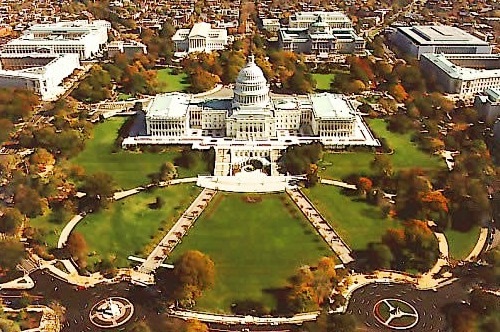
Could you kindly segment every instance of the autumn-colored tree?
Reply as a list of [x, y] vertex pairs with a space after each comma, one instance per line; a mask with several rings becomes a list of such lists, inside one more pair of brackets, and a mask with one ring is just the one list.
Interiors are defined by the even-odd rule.
[[33, 153], [30, 157], [30, 162], [38, 166], [44, 165], [44, 166], [48, 165], [52, 165], [55, 163], [55, 159], [53, 155], [45, 149], [43, 148], [38, 148], [35, 153]]
[[356, 185], [358, 191], [362, 196], [366, 196], [367, 193], [372, 189], [373, 183], [370, 178], [364, 177], [360, 177], [357, 182]]
[[213, 286], [215, 278], [215, 266], [210, 257], [198, 251], [192, 250], [186, 252], [177, 260], [173, 271], [178, 283], [178, 287], [174, 296], [183, 306], [190, 307], [194, 305], [194, 301], [201, 295], [203, 291]]
[[86, 241], [84, 237], [81, 233], [73, 231], [70, 235], [67, 240], [66, 247], [71, 255], [81, 268], [86, 266], [86, 260], [88, 252], [88, 247]]
[[409, 96], [405, 89], [404, 88], [399, 82], [398, 84], [392, 85], [389, 88], [389, 93], [399, 102], [404, 102]]
[[48, 207], [48, 203], [46, 199], [41, 197], [37, 191], [31, 188], [24, 185], [20, 185], [16, 187], [14, 195], [14, 206], [20, 211], [24, 214], [29, 217], [35, 217], [43, 214]]
[[14, 128], [14, 126], [12, 122], [8, 119], [1, 119], [0, 117], [0, 144], [6, 141], [9, 137], [11, 132]]

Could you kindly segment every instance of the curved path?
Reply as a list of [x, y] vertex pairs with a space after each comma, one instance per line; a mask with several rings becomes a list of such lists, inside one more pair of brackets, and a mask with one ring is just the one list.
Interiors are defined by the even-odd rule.
[[262, 317], [252, 316], [230, 315], [224, 315], [191, 311], [187, 310], [181, 310], [173, 309], [168, 312], [171, 316], [183, 319], [194, 319], [209, 323], [214, 323], [229, 324], [233, 325], [238, 324], [265, 325], [295, 324], [301, 324], [308, 321], [315, 321], [320, 313], [319, 311], [299, 314], [289, 317]]

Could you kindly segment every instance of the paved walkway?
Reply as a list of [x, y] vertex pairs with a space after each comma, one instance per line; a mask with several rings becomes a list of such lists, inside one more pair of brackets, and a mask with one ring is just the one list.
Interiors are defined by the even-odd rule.
[[124, 198], [138, 193], [144, 190], [146, 188], [142, 187], [138, 187], [129, 190], [117, 192], [116, 191], [113, 195], [113, 199], [115, 200], [119, 200]]
[[262, 317], [248, 316], [222, 315], [184, 310], [173, 309], [168, 312], [169, 315], [183, 319], [195, 319], [203, 322], [227, 324], [241, 324], [264, 325], [296, 324], [301, 324], [308, 321], [315, 321], [320, 313], [319, 311], [299, 314], [289, 317]]
[[319, 212], [309, 200], [299, 189], [286, 191], [291, 198], [318, 232], [329, 246], [335, 252], [344, 265], [353, 261], [355, 261], [351, 255], [351, 250], [335, 231], [328, 222]]
[[204, 189], [195, 199], [185, 212], [181, 216], [176, 223], [153, 250], [139, 268], [139, 272], [149, 274], [155, 271], [162, 263], [183, 237], [215, 195], [216, 191], [209, 189]]
[[478, 241], [477, 241], [475, 246], [469, 255], [465, 259], [465, 261], [473, 261], [477, 259], [477, 258], [480, 254], [485, 246], [486, 242], [487, 244], [488, 236], [489, 232], [488, 227], [482, 227], [480, 231], [480, 233]]
[[341, 187], [343, 188], [356, 190], [357, 189], [356, 185], [355, 185], [340, 181], [327, 179], [321, 179], [320, 182], [322, 184], [331, 185]]
[[13, 289], [17, 290], [26, 289], [30, 289], [34, 287], [35, 285], [34, 281], [32, 279], [29, 275], [24, 275], [26, 276], [21, 277], [5, 283], [0, 283], [0, 290], [5, 289]]
[[83, 218], [83, 216], [79, 214], [80, 215], [75, 215], [68, 223], [61, 232], [58, 242], [58, 248], [63, 248], [63, 247], [66, 243], [70, 234], [73, 229]]

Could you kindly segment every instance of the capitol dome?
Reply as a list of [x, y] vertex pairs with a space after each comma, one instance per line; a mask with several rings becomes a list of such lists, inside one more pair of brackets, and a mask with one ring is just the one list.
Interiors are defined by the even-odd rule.
[[255, 56], [250, 55], [246, 66], [241, 69], [236, 80], [234, 92], [233, 107], [255, 106], [260, 107], [266, 106], [269, 102], [269, 87], [261, 68], [255, 63]]

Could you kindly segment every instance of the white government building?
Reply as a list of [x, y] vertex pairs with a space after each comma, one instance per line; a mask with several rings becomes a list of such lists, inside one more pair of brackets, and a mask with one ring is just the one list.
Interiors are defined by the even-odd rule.
[[457, 98], [468, 102], [472, 102], [476, 94], [482, 93], [487, 89], [496, 89], [500, 88], [500, 54], [423, 54], [420, 61], [420, 66], [427, 76], [435, 80], [437, 84], [441, 86], [446, 93], [452, 94]]
[[227, 33], [227, 30], [219, 28], [215, 29], [211, 27], [211, 24], [204, 22], [195, 23], [191, 29], [181, 29], [177, 30], [173, 37], [175, 56], [181, 57], [193, 52], [209, 52], [224, 49], [228, 44], [230, 39]]
[[396, 46], [404, 52], [419, 59], [422, 54], [430, 53], [441, 54], [488, 54], [492, 52], [492, 48], [489, 43], [478, 38], [456, 27], [441, 25], [430, 25], [424, 26], [398, 27], [390, 39]]
[[64, 79], [72, 74], [74, 70], [80, 67], [79, 57], [78, 54], [53, 54], [33, 53], [28, 55], [22, 54], [7, 54], [0, 57], [0, 87], [5, 88], [21, 88], [30, 90], [41, 97], [43, 101], [54, 100], [65, 91], [63, 84]]
[[193, 144], [194, 148], [207, 149], [214, 146], [219, 161], [215, 165], [215, 175], [230, 175], [236, 167], [242, 166], [252, 158], [260, 158], [261, 162], [271, 164], [271, 174], [276, 173], [276, 163], [281, 151], [290, 145], [308, 143], [318, 141], [327, 146], [336, 147], [351, 145], [360, 145], [379, 146], [379, 141], [375, 139], [366, 125], [349, 100], [340, 95], [325, 93], [299, 96], [271, 95], [268, 84], [261, 69], [255, 64], [254, 57], [250, 56], [247, 65], [239, 72], [232, 96], [220, 98], [207, 96], [203, 97], [181, 93], [173, 93], [157, 95], [144, 107], [145, 115], [145, 134], [127, 138], [122, 142], [124, 147], [142, 144]]
[[[300, 26], [292, 28], [292, 22], [289, 28], [281, 28], [278, 35], [279, 45], [283, 50], [299, 53], [322, 55], [335, 54], [335, 53], [350, 54], [354, 53], [359, 54], [365, 52], [365, 42], [363, 38], [358, 36], [352, 26], [349, 19], [344, 14], [345, 20], [335, 20], [325, 21], [324, 17], [332, 12], [319, 12], [326, 15], [309, 15], [306, 17], [314, 17], [316, 21], [305, 21], [295, 22], [294, 26]], [[333, 17], [337, 18], [340, 16], [336, 15]]]
[[89, 22], [84, 20], [66, 22], [65, 21], [47, 24], [36, 24], [30, 27], [18, 38], [10, 41], [1, 47], [1, 54], [22, 54], [41, 53], [64, 54], [78, 54], [81, 60], [89, 59], [102, 52], [108, 40], [108, 32], [111, 28], [110, 22], [102, 20], [97, 20]]

